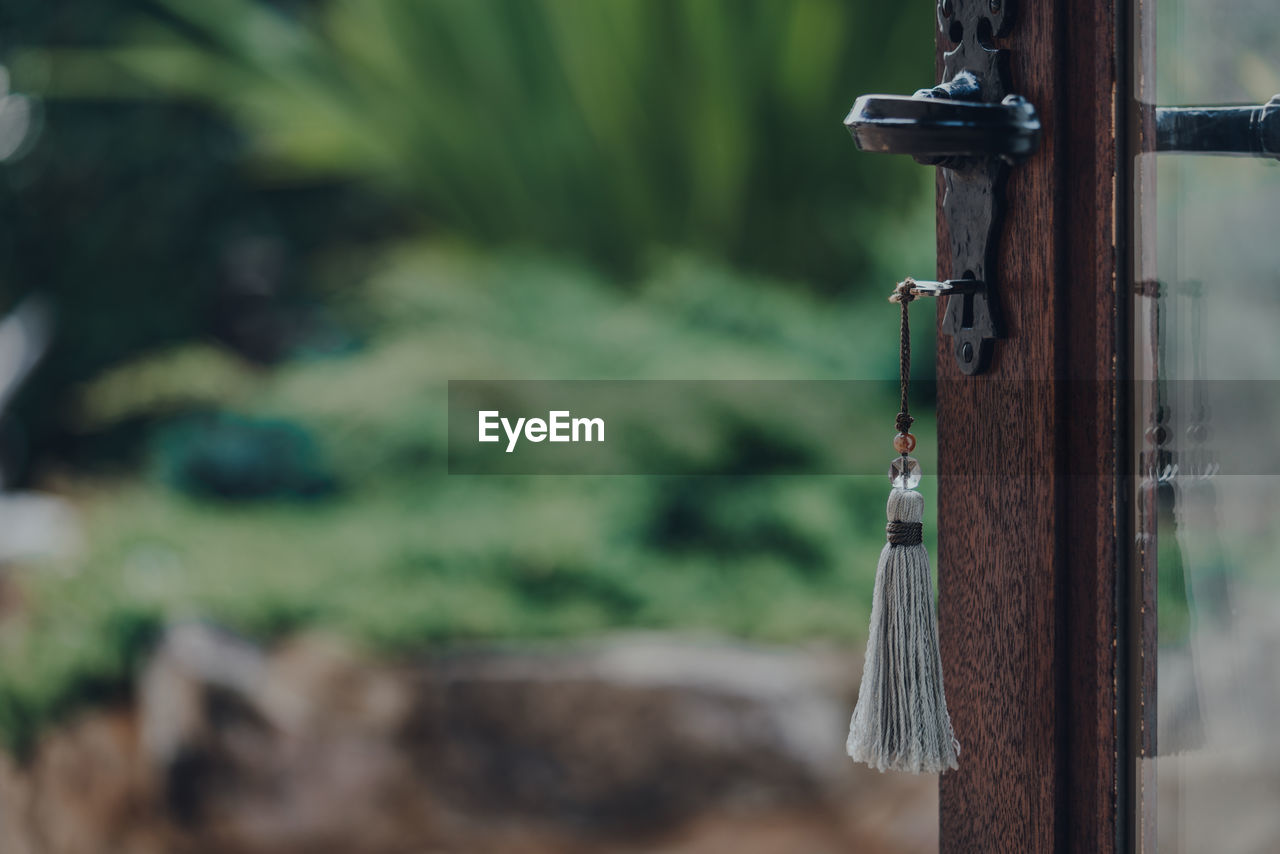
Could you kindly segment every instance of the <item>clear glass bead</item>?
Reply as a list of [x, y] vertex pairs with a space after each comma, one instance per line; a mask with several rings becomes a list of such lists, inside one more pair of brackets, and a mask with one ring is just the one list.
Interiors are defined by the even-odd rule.
[[922, 471], [918, 461], [913, 457], [898, 456], [892, 461], [889, 471], [889, 478], [892, 485], [896, 487], [909, 488], [914, 488], [921, 482]]

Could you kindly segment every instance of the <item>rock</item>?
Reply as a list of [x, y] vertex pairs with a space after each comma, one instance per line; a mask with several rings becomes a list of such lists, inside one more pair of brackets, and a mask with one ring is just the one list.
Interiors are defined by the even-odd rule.
[[0, 850], [22, 854], [148, 854], [152, 851], [231, 854], [447, 852], [531, 854], [589, 852], [742, 852], [928, 851], [936, 847], [936, 780], [872, 772], [845, 759], [843, 746], [860, 657], [850, 652], [787, 650], [657, 636], [627, 636], [570, 645], [462, 650], [413, 662], [372, 664], [330, 638], [304, 635], [268, 652], [206, 625], [190, 624], [169, 630], [142, 675], [132, 710], [92, 713], [46, 740], [28, 767], [2, 769]]
[[804, 655], [631, 637], [579, 648], [533, 653], [466, 654], [439, 662], [424, 673], [406, 741], [421, 772], [451, 805], [467, 813], [487, 810], [604, 833], [633, 833], [648, 828], [669, 826], [714, 806], [751, 811], [763, 803], [800, 803], [814, 799], [842, 763], [844, 716], [833, 687], [844, 688], [824, 663]]
[[81, 521], [75, 508], [67, 501], [55, 495], [35, 492], [0, 493], [0, 564], [53, 557], [66, 558], [79, 553], [82, 547]]
[[155, 807], [158, 790], [139, 744], [135, 714], [127, 710], [113, 709], [87, 715], [45, 738], [35, 759], [23, 767], [6, 758], [0, 760], [0, 850], [8, 854], [81, 854], [85, 852], [112, 852], [116, 854], [173, 854], [179, 841], [164, 820], [157, 820]]

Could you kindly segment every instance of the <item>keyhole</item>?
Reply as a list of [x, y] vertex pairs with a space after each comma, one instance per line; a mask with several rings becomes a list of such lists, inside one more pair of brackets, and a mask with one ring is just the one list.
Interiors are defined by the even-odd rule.
[[[972, 328], [974, 324], [974, 296], [966, 293], [963, 297], [960, 328]], [[961, 278], [971, 280], [976, 277], [972, 271], [966, 270]]]

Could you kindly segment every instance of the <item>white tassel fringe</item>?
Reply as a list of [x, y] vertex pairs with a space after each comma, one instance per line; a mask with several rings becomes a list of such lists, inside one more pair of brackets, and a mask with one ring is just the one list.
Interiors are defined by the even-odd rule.
[[[848, 755], [881, 771], [888, 769], [919, 773], [937, 773], [958, 767], [959, 744], [955, 739], [945, 701], [935, 605], [927, 551], [923, 544], [896, 545], [891, 542], [883, 548], [877, 569], [869, 635], [860, 690], [851, 721], [847, 747]], [[886, 512], [890, 522], [922, 523], [923, 496], [912, 490], [894, 487], [890, 494]]]

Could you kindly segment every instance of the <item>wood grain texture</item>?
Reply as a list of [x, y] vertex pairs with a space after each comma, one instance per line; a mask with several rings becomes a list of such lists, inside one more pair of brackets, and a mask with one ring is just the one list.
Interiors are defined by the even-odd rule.
[[[1123, 722], [1118, 716], [1122, 671], [1118, 591], [1126, 504], [1119, 478], [1127, 387], [1115, 381], [1123, 368], [1127, 266], [1118, 247], [1123, 209], [1116, 192], [1120, 130], [1116, 84], [1117, 0], [1021, 2], [1013, 32], [999, 44], [1010, 49], [1013, 89], [1035, 103], [1045, 127], [1041, 150], [1012, 171], [1006, 192], [1010, 205], [1001, 240], [998, 285], [1007, 338], [998, 342], [989, 374], [965, 378], [954, 365], [949, 338], [938, 336], [940, 630], [949, 704], [962, 750], [960, 771], [941, 777], [941, 836], [943, 852], [1109, 852], [1118, 849]], [[950, 272], [941, 225], [939, 244], [940, 277]]]
[[1081, 853], [1123, 850], [1125, 819], [1117, 809], [1130, 803], [1120, 788], [1128, 785], [1122, 764], [1129, 762], [1122, 707], [1125, 648], [1122, 571], [1129, 555], [1131, 473], [1129, 422], [1131, 384], [1120, 381], [1129, 375], [1130, 241], [1123, 239], [1132, 221], [1126, 198], [1131, 175], [1120, 155], [1124, 148], [1130, 84], [1116, 54], [1123, 41], [1117, 0], [1091, 0], [1066, 11], [1064, 155], [1061, 166], [1068, 207], [1062, 228], [1066, 292], [1063, 370], [1070, 382], [1060, 418], [1066, 444], [1067, 464], [1062, 575], [1065, 595], [1062, 638], [1067, 684], [1063, 699], [1064, 798], [1059, 835], [1062, 850]]

